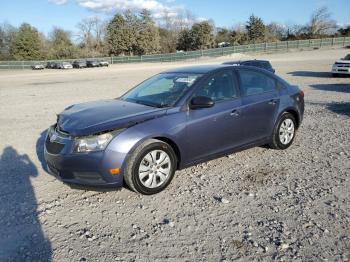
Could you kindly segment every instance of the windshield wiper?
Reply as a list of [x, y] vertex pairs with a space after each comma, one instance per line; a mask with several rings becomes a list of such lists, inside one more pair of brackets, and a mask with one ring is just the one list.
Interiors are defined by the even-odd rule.
[[125, 100], [132, 102], [139, 104], [140, 104], [152, 107], [160, 108], [164, 107], [161, 104], [153, 103], [149, 101], [140, 100], [128, 98]]

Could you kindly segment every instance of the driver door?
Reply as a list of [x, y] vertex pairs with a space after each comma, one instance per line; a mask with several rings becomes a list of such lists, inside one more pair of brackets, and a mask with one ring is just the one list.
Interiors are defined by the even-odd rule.
[[231, 70], [223, 70], [209, 77], [205, 80], [203, 84], [196, 89], [192, 97], [199, 96], [206, 96], [211, 98], [215, 102], [214, 107], [197, 109], [190, 109], [187, 116], [186, 135], [187, 147], [185, 159], [190, 163], [200, 161], [205, 159], [212, 155], [220, 153], [239, 145], [240, 121], [240, 112], [241, 101], [238, 94], [237, 82], [235, 76]]

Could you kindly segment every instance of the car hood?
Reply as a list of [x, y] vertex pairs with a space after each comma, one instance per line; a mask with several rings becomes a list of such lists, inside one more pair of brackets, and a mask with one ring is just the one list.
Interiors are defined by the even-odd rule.
[[123, 128], [161, 116], [166, 113], [166, 109], [162, 108], [156, 108], [139, 104], [127, 102], [119, 99], [114, 99], [112, 100], [106, 100], [77, 104], [66, 108], [63, 112], [58, 115], [58, 126], [61, 131], [68, 133], [73, 136], [83, 136], [90, 135], [105, 131], [116, 129]]
[[350, 60], [338, 60], [334, 63], [346, 64], [350, 64]]

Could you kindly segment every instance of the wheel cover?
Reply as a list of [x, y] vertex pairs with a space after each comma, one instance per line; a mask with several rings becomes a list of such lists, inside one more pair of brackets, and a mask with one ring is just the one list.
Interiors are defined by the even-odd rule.
[[279, 131], [279, 136], [280, 142], [284, 145], [285, 145], [289, 144], [292, 140], [294, 136], [295, 130], [294, 123], [292, 119], [288, 118], [284, 120], [283, 121], [280, 126]]
[[165, 151], [161, 150], [153, 150], [145, 155], [141, 161], [139, 166], [138, 171], [139, 178], [143, 186], [150, 188], [155, 188], [160, 186], [167, 180], [171, 173], [171, 161], [169, 155]]

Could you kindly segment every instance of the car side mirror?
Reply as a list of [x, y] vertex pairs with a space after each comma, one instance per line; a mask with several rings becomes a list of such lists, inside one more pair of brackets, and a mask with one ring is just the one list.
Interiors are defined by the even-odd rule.
[[190, 108], [193, 109], [208, 108], [213, 107], [215, 103], [211, 98], [204, 96], [196, 96], [198, 97], [193, 97], [190, 102]]

